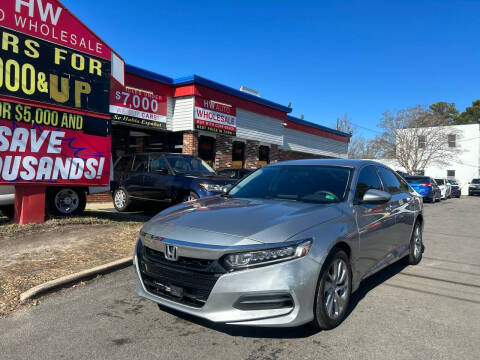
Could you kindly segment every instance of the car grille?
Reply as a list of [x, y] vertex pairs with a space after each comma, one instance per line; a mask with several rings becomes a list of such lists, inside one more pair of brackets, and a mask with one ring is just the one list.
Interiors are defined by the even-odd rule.
[[144, 246], [138, 255], [140, 271], [143, 283], [147, 291], [155, 295], [177, 302], [187, 305], [199, 308], [203, 306], [207, 300], [216, 282], [221, 275], [226, 272], [224, 268], [219, 265], [217, 261], [213, 260], [179, 257], [178, 261], [170, 261], [165, 258], [163, 253]]

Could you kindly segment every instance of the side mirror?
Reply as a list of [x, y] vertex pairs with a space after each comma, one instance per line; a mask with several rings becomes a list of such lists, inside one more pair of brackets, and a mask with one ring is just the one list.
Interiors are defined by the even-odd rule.
[[361, 203], [368, 204], [380, 204], [388, 202], [391, 198], [391, 194], [387, 192], [380, 190], [372, 189], [368, 189], [365, 193], [361, 201]]
[[222, 192], [225, 194], [234, 186], [230, 184], [225, 185], [222, 189]]

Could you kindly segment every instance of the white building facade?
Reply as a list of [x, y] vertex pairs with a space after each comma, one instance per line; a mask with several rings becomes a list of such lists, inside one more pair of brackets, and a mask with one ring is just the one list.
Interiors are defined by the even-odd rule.
[[[468, 184], [474, 178], [480, 178], [480, 124], [469, 124], [467, 125], [453, 125], [447, 127], [447, 133], [450, 132], [451, 136], [445, 140], [445, 147], [456, 147], [455, 151], [456, 155], [452, 156], [452, 160], [449, 160], [441, 164], [434, 162], [430, 163], [422, 170], [421, 174], [435, 178], [444, 178], [456, 180], [459, 184], [462, 191], [462, 195], [468, 195]], [[381, 162], [389, 166], [395, 170], [406, 171], [398, 163], [395, 159], [377, 159]]]

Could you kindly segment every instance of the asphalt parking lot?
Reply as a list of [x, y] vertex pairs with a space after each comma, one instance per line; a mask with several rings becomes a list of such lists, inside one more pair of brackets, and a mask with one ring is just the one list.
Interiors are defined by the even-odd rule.
[[135, 295], [133, 272], [131, 267], [47, 297], [38, 306], [18, 311], [0, 320], [0, 359], [131, 359], [135, 358], [182, 359], [390, 359], [424, 358], [429, 359], [479, 359], [480, 352], [480, 197], [462, 197], [424, 206], [426, 223], [424, 234], [425, 249], [424, 258], [419, 266], [409, 268], [396, 263], [364, 282], [354, 296], [350, 314], [338, 328], [327, 332], [314, 332], [307, 326], [294, 329], [269, 329], [219, 326], [183, 315], [159, 310], [155, 304], [140, 299]]

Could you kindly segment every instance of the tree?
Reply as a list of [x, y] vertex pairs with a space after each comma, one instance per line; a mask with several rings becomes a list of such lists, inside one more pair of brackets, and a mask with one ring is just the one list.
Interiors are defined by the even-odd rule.
[[392, 158], [396, 159], [400, 166], [404, 167], [407, 173], [414, 174], [418, 171], [426, 168], [430, 163], [434, 162], [445, 165], [455, 158], [458, 152], [458, 148], [448, 146], [448, 135], [459, 135], [453, 128], [446, 126], [436, 126], [441, 121], [438, 114], [434, 114], [428, 109], [422, 106], [418, 106], [401, 110], [394, 113], [388, 112], [384, 113], [379, 125], [378, 126], [383, 129], [383, 133], [375, 138], [372, 142], [371, 146], [374, 150], [377, 157], [384, 158]]
[[459, 112], [454, 103], [449, 103], [442, 101], [433, 104], [429, 106], [431, 113], [439, 119], [439, 126], [444, 125], [452, 125], [459, 115]]
[[343, 132], [353, 135], [356, 130], [356, 128], [351, 122], [351, 121], [345, 113], [344, 116], [336, 119], [337, 121], [336, 129]]
[[466, 108], [466, 110], [460, 114], [457, 118], [454, 123], [455, 125], [470, 124], [476, 124], [480, 122], [480, 99], [479, 99], [472, 102], [472, 106]]

